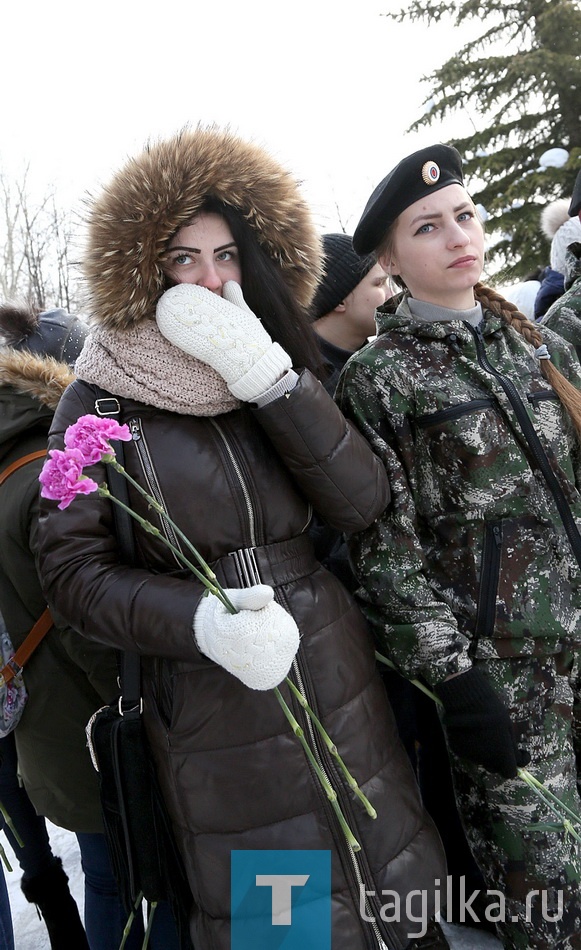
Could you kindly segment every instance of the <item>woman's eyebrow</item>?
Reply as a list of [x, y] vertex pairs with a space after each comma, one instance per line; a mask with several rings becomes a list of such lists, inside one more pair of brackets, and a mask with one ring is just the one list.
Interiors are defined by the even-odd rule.
[[[195, 253], [201, 253], [201, 249], [192, 247], [184, 246], [173, 246], [168, 249], [170, 251], [178, 250], [183, 251], [189, 251]], [[214, 248], [213, 253], [217, 253], [230, 247], [235, 246], [236, 242], [232, 241], [224, 245]]]
[[[435, 212], [433, 213], [425, 213], [417, 216], [412, 220], [411, 224], [415, 224], [417, 222], [421, 220], [428, 219], [438, 219], [442, 217], [442, 212]], [[465, 208], [471, 207], [470, 202], [462, 202], [461, 204], [453, 208], [453, 213], [457, 213]]]
[[442, 218], [442, 213], [438, 212], [432, 213], [424, 213], [416, 216], [410, 223], [411, 226], [418, 222], [422, 220], [430, 220]]

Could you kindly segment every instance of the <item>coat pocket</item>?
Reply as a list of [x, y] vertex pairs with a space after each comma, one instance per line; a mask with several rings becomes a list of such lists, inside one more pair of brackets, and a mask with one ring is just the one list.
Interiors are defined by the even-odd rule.
[[476, 603], [476, 612], [470, 652], [472, 657], [483, 657], [494, 653], [506, 656], [516, 656], [535, 651], [534, 640], [548, 653], [557, 641], [571, 633], [577, 623], [578, 611], [571, 607], [578, 599], [571, 588], [569, 566], [563, 562], [562, 551], [555, 538], [555, 527], [550, 521], [542, 522], [530, 515], [485, 522]]

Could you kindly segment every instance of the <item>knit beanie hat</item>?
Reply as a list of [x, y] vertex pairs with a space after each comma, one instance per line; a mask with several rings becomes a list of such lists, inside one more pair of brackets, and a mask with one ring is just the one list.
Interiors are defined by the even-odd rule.
[[38, 357], [51, 357], [60, 362], [72, 366], [79, 355], [84, 343], [88, 330], [86, 322], [62, 309], [56, 309], [39, 313], [31, 307], [7, 304], [0, 306], [0, 343], [21, 351], [25, 350]]
[[581, 241], [581, 222], [578, 217], [572, 217], [567, 220], [557, 231], [551, 242], [550, 265], [552, 269], [562, 274], [565, 274], [566, 268], [566, 254], [568, 246], [573, 243]]
[[323, 247], [323, 259], [324, 274], [318, 285], [310, 310], [310, 319], [315, 320], [329, 313], [351, 293], [375, 264], [375, 259], [370, 255], [363, 257], [354, 252], [351, 236], [341, 233], [332, 233], [322, 235]]

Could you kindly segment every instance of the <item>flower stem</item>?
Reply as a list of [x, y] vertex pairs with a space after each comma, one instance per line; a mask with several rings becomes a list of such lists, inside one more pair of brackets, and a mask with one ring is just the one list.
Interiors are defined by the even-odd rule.
[[148, 917], [146, 930], [144, 935], [144, 939], [142, 945], [142, 950], [146, 950], [148, 946], [155, 913], [157, 906], [157, 902], [152, 902], [150, 906]]
[[0, 858], [3, 863], [8, 871], [12, 872], [13, 870], [6, 853], [4, 848], [0, 843]]
[[101, 485], [98, 489], [100, 496], [108, 498], [125, 511], [142, 526], [144, 530], [153, 535], [168, 547], [183, 564], [190, 569], [195, 576], [203, 583], [205, 587], [219, 599], [230, 613], [235, 613], [236, 611], [218, 581], [213, 582], [188, 560], [183, 553], [172, 544], [157, 528], [126, 505], [121, 500], [111, 493], [105, 485]]
[[377, 818], [377, 813], [375, 809], [361, 790], [356, 780], [349, 771], [338, 751], [337, 747], [312, 709], [309, 705], [306, 699], [287, 675], [285, 680], [288, 686], [317, 729], [323, 740], [328, 750], [335, 760], [343, 773], [349, 786], [362, 803], [368, 815], [373, 819]]
[[[439, 706], [443, 706], [442, 702], [438, 696], [434, 693], [420, 681], [416, 679], [410, 679], [409, 681], [419, 689]], [[379, 652], [375, 651], [375, 655], [376, 659], [393, 670], [399, 672], [395, 664], [390, 660]]]
[[518, 775], [535, 793], [546, 806], [562, 821], [564, 829], [577, 840], [581, 842], [581, 837], [575, 829], [574, 825], [580, 826], [581, 822], [581, 817], [570, 809], [567, 805], [525, 768], [518, 768]]
[[[133, 479], [112, 453], [102, 458], [104, 462], [111, 465], [134, 486], [156, 512], [169, 523], [195, 557], [204, 570], [204, 575], [156, 527], [135, 512], [110, 492], [106, 485], [99, 486], [99, 494], [108, 498], [124, 510], [148, 532], [164, 543], [185, 566], [189, 568], [211, 593], [218, 597], [228, 611], [233, 614], [237, 612], [218, 581], [215, 574], [187, 537], [169, 516], [163, 507]], [[360, 846], [350, 829], [338, 803], [337, 796], [317, 762], [304, 736], [303, 731], [277, 688], [275, 692], [295, 735], [301, 743], [305, 752], [315, 771], [336, 814], [346, 839], [354, 851], [360, 850]], [[362, 802], [368, 814], [373, 818], [377, 818], [377, 812], [360, 789], [319, 720], [291, 681], [287, 677], [287, 681], [299, 699], [303, 707], [324, 739], [326, 745], [345, 775], [348, 785]]]
[[581, 842], [581, 835], [577, 832], [572, 823], [569, 819], [563, 819], [563, 824], [565, 832], [575, 839], [577, 842]]
[[208, 564], [188, 538], [175, 522], [171, 519], [166, 511], [161, 504], [136, 481], [116, 459], [114, 455], [112, 456], [104, 456], [103, 460], [109, 464], [132, 484], [135, 488], [147, 501], [150, 506], [163, 518], [170, 523], [175, 532], [183, 541], [199, 563], [207, 577], [212, 581], [216, 581], [216, 576]]
[[304, 736], [304, 732], [276, 686], [274, 692], [294, 734], [299, 740], [309, 761], [318, 777], [328, 799], [333, 807], [341, 828], [346, 839], [353, 851], [361, 851], [361, 846], [355, 838], [346, 821], [337, 799], [337, 795], [316, 760]]
[[14, 825], [10, 816], [2, 802], [0, 800], [0, 813], [5, 823], [11, 831], [17, 842], [20, 847], [24, 847], [24, 843], [22, 839], [18, 833]]
[[118, 950], [124, 950], [124, 948], [134, 921], [137, 910], [140, 908], [143, 900], [143, 894], [140, 892], [133, 907], [125, 925], [122, 936], [122, 940]]

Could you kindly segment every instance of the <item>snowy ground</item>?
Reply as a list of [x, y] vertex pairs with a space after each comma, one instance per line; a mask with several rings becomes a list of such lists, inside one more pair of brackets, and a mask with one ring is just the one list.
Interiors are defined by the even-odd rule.
[[[27, 903], [20, 892], [20, 869], [3, 834], [2, 842], [14, 871], [5, 872], [11, 903], [15, 936], [16, 950], [51, 950], [44, 924], [38, 918], [34, 906]], [[80, 867], [80, 858], [76, 838], [73, 834], [49, 824], [49, 830], [54, 853], [60, 856], [69, 879], [72, 892], [76, 900], [82, 917], [83, 899], [83, 882]], [[445, 924], [444, 928], [448, 937], [452, 950], [502, 950], [502, 944], [489, 934], [470, 928]]]

